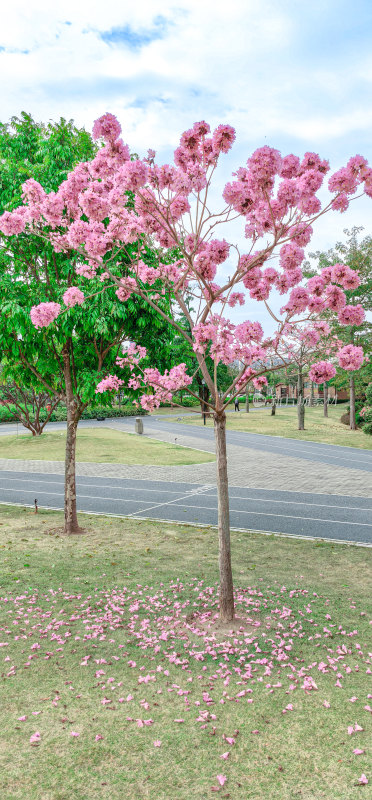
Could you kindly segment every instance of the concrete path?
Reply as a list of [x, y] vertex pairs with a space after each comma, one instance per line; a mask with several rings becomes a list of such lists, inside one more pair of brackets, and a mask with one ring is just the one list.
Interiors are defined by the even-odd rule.
[[[372, 543], [372, 451], [231, 431], [227, 431], [228, 466], [231, 491], [232, 523], [234, 527], [286, 533]], [[81, 510], [166, 519], [205, 524], [216, 524], [215, 463], [173, 467], [165, 466], [135, 466], [84, 462], [77, 465], [79, 480], [79, 505]], [[32, 504], [35, 496], [41, 505], [58, 508], [63, 506], [63, 462], [0, 459], [0, 501]], [[214, 453], [213, 429], [206, 427], [192, 426], [161, 415], [144, 418], [145, 436]], [[133, 433], [134, 418], [122, 418], [103, 421], [82, 421], [83, 427], [100, 426]], [[62, 430], [65, 423], [55, 423], [51, 426]]]
[[[231, 487], [230, 492], [230, 511], [231, 527], [239, 529], [281, 533], [292, 536], [320, 538], [335, 541], [344, 541], [372, 546], [372, 499], [294, 492], [260, 490]], [[90, 513], [187, 523], [194, 525], [217, 525], [217, 494], [215, 486], [181, 482], [111, 478], [102, 477], [79, 477], [77, 481], [78, 510]], [[64, 491], [63, 475], [4, 471], [1, 475], [0, 501], [32, 506], [36, 497], [40, 507], [59, 509], [63, 507]]]

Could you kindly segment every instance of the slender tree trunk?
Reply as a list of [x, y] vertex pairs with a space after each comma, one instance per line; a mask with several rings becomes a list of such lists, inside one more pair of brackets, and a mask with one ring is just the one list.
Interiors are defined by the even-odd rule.
[[65, 534], [73, 534], [82, 532], [77, 519], [76, 494], [76, 438], [79, 416], [73, 391], [69, 348], [65, 347], [63, 351], [64, 373], [66, 396], [67, 422], [65, 458], [65, 493], [64, 502]]
[[233, 584], [231, 561], [230, 536], [229, 501], [226, 444], [226, 417], [224, 412], [214, 414], [214, 426], [216, 446], [217, 464], [218, 521], [219, 549], [220, 591], [219, 599], [220, 603], [220, 618], [222, 622], [231, 622], [234, 618], [234, 607]]
[[324, 408], [324, 417], [328, 417], [328, 386], [327, 382], [324, 382], [323, 387]]
[[250, 408], [249, 407], [249, 387], [247, 386], [246, 390], [245, 407], [245, 412], [248, 413], [249, 413]]
[[276, 402], [274, 401], [271, 408], [271, 416], [274, 416], [276, 412]]
[[356, 423], [355, 400], [355, 383], [354, 376], [351, 372], [350, 377], [350, 385], [349, 383], [350, 389], [350, 430], [356, 430]]
[[298, 430], [304, 430], [305, 408], [303, 400], [303, 387], [302, 370], [298, 370], [297, 395], [297, 406], [298, 426]]

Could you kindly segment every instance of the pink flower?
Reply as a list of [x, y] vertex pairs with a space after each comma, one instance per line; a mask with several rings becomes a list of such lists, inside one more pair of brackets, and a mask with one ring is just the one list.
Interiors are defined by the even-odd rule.
[[365, 751], [364, 750], [359, 748], [356, 748], [353, 750], [353, 754], [357, 755], [361, 755], [364, 754]]
[[67, 289], [63, 296], [63, 301], [66, 306], [71, 308], [77, 304], [82, 305], [84, 301], [85, 297], [83, 292], [77, 287], [71, 287]]
[[25, 715], [20, 717], [17, 719], [20, 721], [25, 721], [27, 718], [27, 716]]
[[348, 305], [345, 306], [339, 311], [338, 316], [339, 322], [343, 325], [361, 325], [365, 318], [365, 314], [364, 310], [360, 304], [354, 306]]
[[79, 737], [80, 735], [80, 733], [73, 731], [72, 730], [70, 735], [73, 737]]
[[161, 740], [155, 740], [153, 744], [154, 744], [154, 747], [160, 747], [161, 745]]
[[230, 754], [230, 752], [228, 751], [226, 752], [222, 754], [221, 754], [220, 758], [224, 759], [225, 760], [229, 758]]
[[93, 128], [93, 138], [97, 139], [101, 137], [110, 142], [114, 142], [120, 135], [121, 131], [121, 127], [115, 116], [110, 113], [106, 113], [95, 121]]
[[95, 737], [95, 741], [103, 740], [104, 737], [102, 735], [98, 734]]
[[362, 785], [366, 785], [368, 784], [368, 780], [365, 774], [362, 774], [358, 780], [358, 784]]
[[32, 322], [36, 328], [46, 327], [57, 318], [61, 310], [60, 304], [53, 302], [43, 302], [38, 305], [31, 308], [30, 316]]
[[40, 732], [34, 732], [36, 733], [32, 734], [29, 741], [31, 745], [35, 746], [39, 744], [41, 739], [41, 735]]
[[0, 217], [0, 230], [6, 235], [16, 235], [23, 232], [25, 229], [25, 220], [24, 215], [17, 213], [17, 209], [15, 212], [4, 212]]
[[310, 380], [318, 384], [326, 382], [332, 379], [336, 374], [336, 370], [334, 366], [329, 362], [324, 361], [320, 361], [311, 365], [309, 372], [309, 376]]
[[222, 775], [223, 774], [219, 774], [215, 777], [217, 777], [217, 780], [220, 785], [220, 786], [224, 786], [225, 783], [227, 779], [226, 776]]
[[118, 391], [123, 384], [123, 380], [119, 379], [117, 376], [109, 375], [99, 382], [96, 389], [96, 393], [102, 393], [106, 391]]
[[356, 346], [350, 344], [345, 346], [340, 350], [338, 354], [338, 358], [339, 364], [341, 368], [347, 371], [353, 371], [357, 370], [362, 366], [364, 359], [364, 355], [362, 347]]

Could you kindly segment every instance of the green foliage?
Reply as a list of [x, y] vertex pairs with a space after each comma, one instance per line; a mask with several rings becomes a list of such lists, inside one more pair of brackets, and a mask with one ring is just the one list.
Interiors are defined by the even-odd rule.
[[0, 159], [1, 163], [0, 182], [0, 214], [17, 206], [22, 202], [22, 185], [27, 179], [32, 178], [38, 181], [46, 191], [56, 191], [59, 185], [78, 162], [92, 159], [97, 151], [97, 147], [88, 132], [75, 126], [72, 120], [67, 121], [61, 117], [58, 123], [50, 122], [46, 124], [36, 122], [29, 114], [22, 112], [19, 118], [14, 116], [8, 124], [0, 123]]
[[[91, 405], [86, 408], [82, 414], [82, 419], [95, 419], [101, 416], [107, 418], [117, 418], [121, 417], [146, 415], [148, 412], [140, 407], [136, 407], [131, 404], [130, 406], [105, 406], [99, 405], [93, 406]], [[0, 423], [9, 423], [18, 422], [18, 414], [15, 406], [6, 407], [0, 405]], [[67, 417], [66, 407], [60, 405], [51, 415], [50, 420], [55, 422], [66, 421]], [[40, 415], [41, 421], [45, 421], [47, 414], [46, 410], [41, 410]]]
[[[88, 403], [94, 407], [102, 403], [102, 397], [95, 394], [96, 385], [106, 374], [116, 371], [115, 362], [123, 341], [130, 340], [147, 347], [153, 365], [162, 368], [171, 332], [170, 326], [141, 299], [132, 297], [125, 303], [118, 302], [114, 286], [104, 291], [100, 281], [83, 279], [75, 272], [77, 253], [56, 253], [50, 244], [38, 236], [22, 234], [11, 237], [0, 236], [0, 289], [2, 300], [0, 334], [0, 348], [2, 355], [3, 378], [39, 390], [43, 388], [63, 397], [65, 393], [62, 350], [68, 347], [73, 383], [73, 392], [80, 407]], [[98, 149], [88, 133], [63, 119], [56, 123], [43, 124], [35, 122], [30, 115], [23, 113], [20, 118], [13, 118], [9, 124], [0, 124], [0, 213], [21, 204], [22, 183], [31, 177], [40, 182], [46, 191], [55, 191], [77, 162], [90, 160]], [[36, 330], [30, 319], [31, 306], [52, 301], [63, 304], [63, 294], [72, 284], [88, 295], [84, 305], [65, 310], [51, 326]], [[114, 400], [108, 392], [104, 402], [108, 407]], [[150, 264], [154, 255], [149, 248], [147, 257]], [[115, 273], [115, 260], [111, 266]]]

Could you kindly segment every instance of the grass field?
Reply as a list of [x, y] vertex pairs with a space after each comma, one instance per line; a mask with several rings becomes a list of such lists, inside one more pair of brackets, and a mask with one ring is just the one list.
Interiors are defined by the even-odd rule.
[[[83, 517], [86, 534], [69, 538], [57, 534], [62, 515], [45, 511], [38, 513], [3, 506], [0, 513], [0, 544], [3, 564], [0, 591], [0, 661], [2, 666], [0, 716], [0, 795], [3, 800], [123, 800], [209, 800], [219, 788], [221, 798], [240, 800], [344, 800], [368, 797], [369, 787], [357, 784], [363, 772], [372, 784], [370, 764], [372, 727], [368, 613], [372, 587], [370, 549], [235, 532], [231, 535], [238, 613], [242, 619], [242, 629], [231, 634], [209, 624], [217, 611], [216, 531], [141, 521]], [[349, 736], [347, 728], [356, 724], [362, 729]]]
[[[277, 407], [275, 416], [271, 417], [271, 410], [267, 408], [260, 408], [252, 410], [247, 414], [242, 405], [240, 412], [227, 413], [227, 428], [233, 430], [318, 442], [368, 449], [372, 449], [372, 437], [360, 430], [352, 431], [346, 426], [340, 422], [340, 417], [345, 411], [345, 406], [329, 407], [329, 418], [323, 417], [323, 407], [305, 408], [305, 431], [297, 431], [297, 415], [295, 407], [287, 406]], [[183, 423], [202, 426], [203, 422], [200, 416], [182, 418]], [[209, 419], [206, 426], [212, 427], [214, 423]]]
[[[82, 428], [77, 434], [77, 461], [86, 462], [119, 463], [131, 465], [166, 465], [173, 466], [209, 462], [214, 460], [214, 455], [201, 451], [161, 442], [144, 437], [106, 428], [95, 428]], [[33, 437], [29, 434], [0, 436], [0, 458], [6, 458], [63, 461], [65, 457], [65, 431], [55, 430], [43, 434], [39, 437]]]

